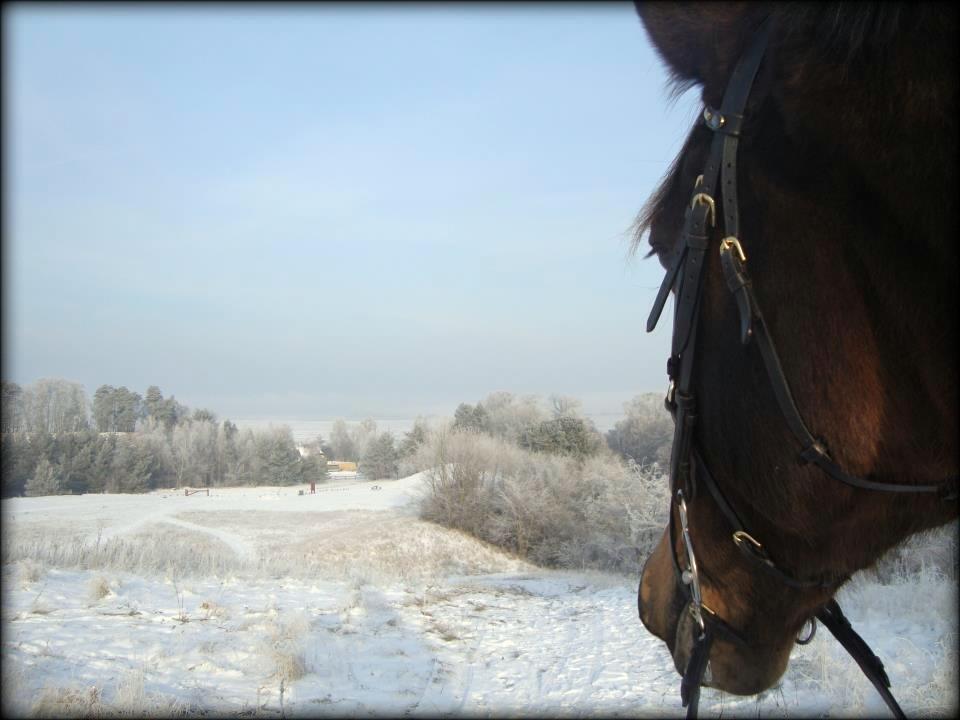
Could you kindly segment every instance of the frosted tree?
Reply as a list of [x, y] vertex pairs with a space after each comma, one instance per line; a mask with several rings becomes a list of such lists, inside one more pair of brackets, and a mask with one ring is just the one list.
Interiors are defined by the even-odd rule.
[[518, 443], [524, 434], [549, 418], [542, 409], [538, 398], [532, 394], [518, 399], [510, 393], [501, 391], [488, 395], [482, 402], [486, 415], [486, 428], [488, 432], [509, 442]]
[[41, 457], [35, 469], [33, 475], [27, 480], [25, 491], [27, 496], [42, 496], [59, 494], [61, 490], [58, 473], [56, 467], [45, 457]]
[[581, 405], [580, 401], [572, 397], [554, 394], [549, 397], [553, 419], [566, 418], [577, 418], [581, 417], [580, 411]]
[[87, 399], [81, 384], [61, 379], [44, 378], [28, 386], [23, 394], [23, 405], [26, 429], [30, 432], [47, 432], [54, 433], [78, 431], [88, 426], [87, 413]]
[[362, 459], [366, 453], [369, 445], [377, 439], [377, 424], [372, 418], [364, 418], [353, 430], [352, 435], [354, 439], [355, 449], [357, 459]]
[[93, 420], [96, 428], [99, 432], [108, 432], [115, 431], [116, 427], [114, 397], [115, 387], [106, 384], [98, 387], [93, 396], [92, 409]]
[[5, 433], [17, 432], [23, 429], [23, 391], [20, 385], [14, 382], [2, 381], [2, 432]]
[[429, 426], [423, 418], [418, 416], [416, 419], [412, 428], [404, 434], [404, 437], [398, 449], [398, 453], [400, 457], [408, 457], [412, 455], [423, 445], [427, 442], [429, 435]]
[[365, 453], [361, 459], [359, 467], [360, 471], [370, 479], [396, 478], [398, 455], [396, 450], [392, 433], [385, 432], [376, 436], [368, 442]]
[[355, 461], [359, 459], [356, 444], [344, 420], [339, 418], [335, 420], [331, 430], [330, 441], [330, 445], [333, 455], [330, 459], [335, 460]]
[[607, 444], [611, 449], [627, 459], [631, 459], [638, 463], [648, 463], [657, 462], [662, 465], [669, 462], [673, 431], [673, 421], [664, 407], [662, 395], [649, 393], [637, 396], [624, 405], [625, 419], [618, 421], [606, 435]]

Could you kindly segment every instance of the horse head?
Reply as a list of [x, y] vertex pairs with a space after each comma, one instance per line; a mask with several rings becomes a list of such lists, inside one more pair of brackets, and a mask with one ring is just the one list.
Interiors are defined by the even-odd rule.
[[[687, 261], [702, 246], [702, 275], [687, 320], [676, 320], [672, 377], [688, 391], [675, 419], [691, 427], [671, 462], [672, 480], [686, 496], [672, 508], [671, 525], [645, 564], [638, 594], [643, 625], [667, 644], [681, 675], [688, 671], [706, 613], [714, 628], [704, 684], [737, 694], [754, 694], [773, 686], [785, 670], [795, 638], [851, 575], [912, 534], [956, 519], [955, 479], [958, 467], [956, 122], [957, 12], [945, 5], [855, 4], [637, 3], [642, 23], [678, 89], [699, 87], [705, 110], [665, 179], [638, 218], [638, 239], [648, 232], [651, 251], [676, 277], [666, 283], [677, 297], [701, 270]], [[753, 54], [755, 62], [741, 108], [717, 121], [734, 81], [731, 76]], [[724, 131], [737, 136], [733, 151], [715, 149]], [[696, 575], [697, 602], [691, 599], [691, 574]], [[718, 157], [733, 179], [712, 165]], [[729, 224], [738, 223], [733, 244]]]

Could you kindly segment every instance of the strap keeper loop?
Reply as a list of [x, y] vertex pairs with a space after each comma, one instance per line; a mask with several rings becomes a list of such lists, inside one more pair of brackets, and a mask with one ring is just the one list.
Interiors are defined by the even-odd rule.
[[677, 391], [675, 394], [676, 402], [679, 407], [685, 410], [689, 413], [695, 408], [695, 395], [692, 393], [687, 394]]
[[676, 380], [678, 372], [679, 372], [680, 360], [679, 356], [671, 356], [667, 362], [667, 372], [669, 380]]
[[799, 454], [802, 465], [815, 462], [820, 459], [825, 459], [829, 457], [827, 450], [821, 440], [814, 440], [811, 444], [805, 447]]

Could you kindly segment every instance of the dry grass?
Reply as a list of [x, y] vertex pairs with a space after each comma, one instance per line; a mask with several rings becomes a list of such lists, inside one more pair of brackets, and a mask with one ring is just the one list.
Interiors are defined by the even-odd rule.
[[94, 604], [106, 597], [111, 593], [110, 583], [104, 575], [96, 575], [89, 580], [87, 586], [87, 598], [90, 604]]
[[310, 631], [310, 619], [304, 612], [295, 612], [276, 617], [265, 629], [265, 637], [262, 643], [262, 652], [269, 666], [268, 680], [288, 685], [292, 682], [301, 679], [309, 672], [304, 643]]
[[19, 579], [24, 586], [37, 582], [45, 575], [46, 569], [40, 562], [30, 557], [23, 557], [18, 564], [19, 570]]
[[128, 671], [116, 686], [111, 699], [106, 699], [101, 688], [95, 685], [87, 686], [76, 685], [54, 688], [43, 688], [38, 694], [28, 712], [29, 717], [48, 718], [183, 717], [199, 714], [187, 707], [178, 699], [145, 691], [142, 671]]
[[210, 534], [159, 523], [145, 526], [137, 533], [100, 542], [65, 531], [50, 530], [45, 534], [36, 532], [22, 537], [19, 532], [11, 533], [4, 547], [3, 563], [17, 562], [29, 569], [30, 577], [39, 577], [43, 567], [105, 570], [136, 573], [143, 575], [166, 573], [181, 576], [206, 577], [236, 573], [245, 567], [231, 548]]

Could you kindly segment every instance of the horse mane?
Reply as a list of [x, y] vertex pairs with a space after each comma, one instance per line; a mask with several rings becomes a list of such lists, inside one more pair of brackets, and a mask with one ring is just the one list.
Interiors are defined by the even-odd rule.
[[[794, 65], [817, 65], [825, 63], [847, 67], [862, 62], [872, 62], [905, 33], [931, 22], [938, 22], [938, 15], [955, 15], [956, 11], [944, 3], [886, 2], [875, 0], [871, 2], [830, 2], [818, 3], [796, 2], [748, 5], [746, 10], [730, 5], [727, 12], [740, 15], [737, 21], [746, 35], [767, 18], [772, 24], [771, 45], [777, 46], [781, 60]], [[678, 175], [683, 154], [682, 150], [668, 170], [663, 179], [641, 209], [631, 227], [631, 252], [635, 252], [641, 245], [659, 209], [670, 194]], [[682, 74], [667, 63], [668, 78], [666, 85], [669, 100], [674, 101], [691, 88], [699, 84], [697, 80]], [[695, 23], [697, 10], [691, 7], [689, 21]], [[649, 258], [657, 252], [654, 247], [644, 257]], [[704, 17], [704, 24], [713, 19]]]
[[791, 2], [777, 8], [775, 15], [778, 23], [783, 30], [782, 40], [788, 41], [800, 35], [811, 53], [822, 53], [823, 58], [851, 62], [855, 61], [859, 55], [884, 49], [900, 33], [915, 25], [931, 9], [919, 3], [873, 2], [845, 2], [807, 3]]

